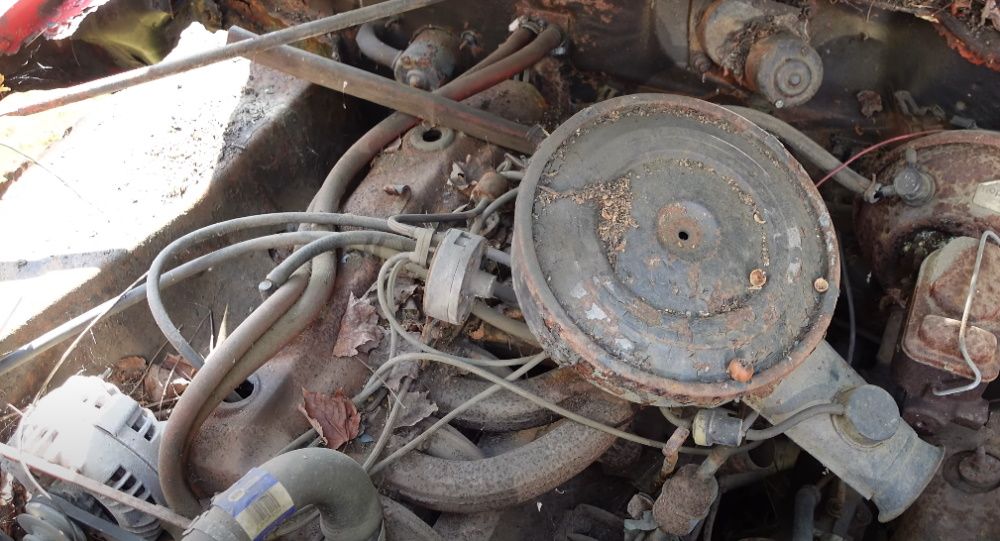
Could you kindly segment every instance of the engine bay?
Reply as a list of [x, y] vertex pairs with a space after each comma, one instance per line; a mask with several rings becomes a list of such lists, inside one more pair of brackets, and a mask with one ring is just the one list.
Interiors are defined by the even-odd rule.
[[[0, 332], [0, 467], [0, 540], [367, 540], [750, 541], [1000, 539], [1000, 418], [992, 415], [1000, 369], [1000, 185], [1000, 10], [994, 0], [942, 3], [768, 0], [520, 1], [390, 0], [376, 3], [220, 1], [181, 35], [173, 53], [148, 66], [58, 84], [25, 64], [5, 77], [14, 92], [0, 100], [0, 120], [26, 121], [93, 102], [99, 104], [40, 159], [29, 157], [0, 190], [0, 225], [10, 232], [0, 271], [0, 303], [12, 306]], [[51, 203], [36, 177], [59, 177], [52, 170], [80, 175], [69, 207]], [[42, 280], [73, 265], [97, 269], [69, 284]], [[31, 54], [66, 56], [65, 42], [38, 42]], [[113, 251], [90, 250], [114, 231]]]

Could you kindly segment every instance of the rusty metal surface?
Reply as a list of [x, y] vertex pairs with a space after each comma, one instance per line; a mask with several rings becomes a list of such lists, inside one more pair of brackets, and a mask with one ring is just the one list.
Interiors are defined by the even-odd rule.
[[949, 46], [957, 52], [965, 59], [973, 64], [985, 66], [993, 70], [1000, 71], [1000, 34], [996, 28], [991, 25], [976, 24], [968, 19], [972, 18], [979, 19], [978, 14], [971, 17], [959, 18], [947, 10], [934, 14], [937, 21], [935, 28], [946, 40]]
[[907, 144], [893, 152], [871, 169], [878, 179], [892, 179], [898, 171], [906, 167], [905, 151], [909, 148], [916, 150], [916, 164], [935, 179], [935, 194], [927, 203], [919, 206], [910, 206], [897, 199], [891, 199], [872, 205], [859, 205], [856, 212], [855, 225], [859, 242], [879, 281], [887, 288], [908, 288], [914, 284], [914, 276], [924, 258], [953, 236], [979, 237], [985, 229], [997, 230], [1000, 226], [1000, 194], [991, 182], [997, 180], [1000, 166], [1000, 136], [995, 131], [961, 130], [930, 135]]
[[[369, 376], [368, 355], [362, 353], [356, 358], [334, 358], [325, 352], [332, 351], [350, 292], [360, 298], [376, 278], [378, 267], [377, 259], [353, 256], [340, 259], [336, 285], [327, 313], [259, 370], [254, 378], [257, 384], [253, 395], [243, 403], [222, 406], [208, 419], [192, 444], [190, 470], [194, 485], [206, 495], [225, 489], [252, 467], [263, 462], [309, 427], [298, 407], [302, 402], [302, 389], [329, 393], [342, 388], [347, 395], [356, 392]], [[455, 163], [460, 163], [471, 179], [478, 178], [503, 160], [503, 149], [457, 133], [447, 148], [429, 151], [414, 147], [410, 137], [404, 135], [397, 145], [391, 145], [375, 160], [369, 173], [344, 205], [344, 212], [370, 216], [388, 216], [405, 212], [449, 212], [466, 201], [459, 189], [442, 189], [442, 184], [449, 176]], [[530, 120], [541, 116], [541, 103], [536, 91], [527, 84], [510, 81], [465, 102], [477, 107], [485, 107], [499, 115]], [[408, 188], [403, 196], [386, 193], [385, 186], [399, 183], [405, 177]], [[372, 355], [386, 355], [383, 347]]]
[[[902, 341], [902, 352], [914, 361], [969, 379], [975, 377], [959, 352], [959, 326], [976, 257], [978, 240], [964, 237], [953, 240], [927, 258], [922, 266], [910, 304], [910, 310]], [[1000, 248], [989, 244], [984, 254], [981, 271], [983, 282], [978, 286], [970, 312], [967, 342], [971, 358], [981, 370], [984, 382], [993, 381], [1000, 373], [1000, 352], [997, 347], [1000, 329]]]
[[340, 329], [341, 318], [345, 310], [350, 292], [359, 297], [363, 295], [378, 270], [377, 262], [357, 256], [340, 261], [335, 292], [329, 309], [312, 325], [259, 370], [251, 379], [256, 384], [253, 392], [246, 400], [232, 404], [223, 403], [205, 422], [191, 445], [189, 469], [193, 487], [206, 497], [225, 489], [241, 477], [252, 467], [264, 462], [285, 445], [309, 428], [306, 418], [297, 410], [302, 401], [303, 389], [315, 392], [331, 393], [338, 388], [350, 392], [360, 388], [371, 374], [357, 358], [339, 358], [315, 353], [332, 351]]
[[987, 420], [989, 415], [989, 402], [983, 399], [982, 395], [988, 384], [984, 383], [973, 390], [950, 396], [939, 397], [933, 393], [933, 389], [946, 388], [968, 381], [964, 379], [958, 380], [953, 374], [907, 359], [903, 353], [899, 353], [893, 362], [892, 371], [893, 380], [906, 392], [901, 407], [901, 414], [904, 420], [918, 432], [924, 435], [937, 433], [950, 423], [978, 430]]
[[[839, 281], [837, 245], [826, 208], [801, 168], [778, 143], [743, 118], [703, 101], [666, 95], [636, 95], [607, 101], [579, 113], [548, 138], [530, 164], [517, 204], [513, 250], [515, 285], [528, 325], [558, 362], [577, 366], [593, 383], [614, 394], [643, 403], [717, 404], [775, 383], [801, 363], [821, 339], [835, 304]], [[748, 281], [753, 269], [762, 269], [770, 278], [758, 289]], [[812, 282], [821, 276], [831, 285], [822, 293], [814, 289]], [[728, 368], [737, 358], [743, 367], [735, 380]]]
[[408, 46], [394, 61], [393, 69], [396, 80], [414, 87], [426, 90], [435, 90], [448, 81], [457, 67], [459, 42], [454, 33], [447, 29], [435, 27], [425, 27], [417, 32]]
[[800, 105], [810, 100], [819, 89], [823, 76], [822, 61], [816, 51], [809, 45], [808, 19], [803, 8], [769, 0], [717, 0], [705, 6], [694, 4], [692, 8], [697, 13], [692, 17], [693, 35], [690, 45], [693, 67], [699, 72], [708, 73], [715, 63], [718, 78], [730, 78], [755, 91], [778, 108]]
[[719, 484], [713, 475], [704, 476], [699, 473], [699, 465], [690, 464], [683, 467], [672, 477], [667, 480], [653, 507], [653, 516], [663, 531], [675, 535], [685, 535], [691, 533], [700, 521], [708, 515], [711, 505], [719, 495]]
[[[985, 427], [977, 433], [957, 426], [938, 436], [938, 442], [948, 449], [943, 465], [923, 493], [897, 523], [897, 529], [891, 537], [891, 541], [914, 541], [937, 540], [964, 541], [1000, 539], [1000, 521], [996, 520], [996, 510], [1000, 502], [1000, 478], [996, 474], [995, 466], [1000, 453], [1000, 418], [994, 413]], [[985, 461], [985, 471], [975, 463]]]
[[697, 36], [700, 47], [715, 63], [739, 77], [743, 77], [746, 58], [754, 41], [779, 33], [786, 32], [803, 37], [807, 37], [806, 24], [807, 20], [801, 16], [801, 9], [769, 0], [739, 0], [733, 1], [717, 0], [706, 7], [698, 16]]
[[911, 297], [907, 319], [893, 364], [893, 378], [906, 392], [902, 413], [907, 422], [923, 433], [934, 433], [951, 421], [977, 430], [988, 419], [988, 402], [981, 397], [986, 385], [1000, 374], [1000, 350], [998, 344], [1000, 325], [997, 312], [1000, 307], [1000, 288], [996, 285], [1000, 272], [1000, 249], [990, 245], [984, 253], [980, 282], [971, 308], [966, 340], [970, 356], [982, 373], [983, 383], [977, 389], [953, 396], [939, 397], [934, 394], [935, 389], [950, 387], [974, 378], [959, 349], [959, 331], [963, 309], [976, 256], [978, 240], [960, 236], [924, 259]]
[[[463, 103], [454, 101], [438, 94], [419, 90], [379, 76], [370, 72], [283, 44], [270, 49], [247, 53], [256, 62], [325, 87], [367, 100], [425, 120], [435, 125], [451, 127], [521, 152], [528, 153], [532, 152], [543, 135], [541, 128], [525, 126]], [[234, 26], [229, 31], [230, 45], [255, 41], [261, 37]]]

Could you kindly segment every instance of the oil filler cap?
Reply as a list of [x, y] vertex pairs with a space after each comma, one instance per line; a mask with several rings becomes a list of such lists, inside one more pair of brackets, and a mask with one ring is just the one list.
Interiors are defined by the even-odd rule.
[[826, 207], [804, 170], [775, 139], [738, 114], [699, 99], [659, 94], [639, 94], [607, 100], [579, 112], [547, 138], [531, 160], [517, 198], [512, 258], [514, 285], [528, 326], [558, 363], [577, 366], [593, 384], [635, 402], [665, 405], [717, 405], [774, 384], [800, 364], [822, 339], [838, 297], [839, 265], [837, 244]]

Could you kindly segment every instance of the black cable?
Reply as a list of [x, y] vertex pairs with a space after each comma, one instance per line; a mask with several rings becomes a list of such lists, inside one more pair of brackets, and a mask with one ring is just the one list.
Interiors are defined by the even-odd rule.
[[849, 319], [849, 340], [846, 360], [849, 365], [853, 366], [855, 353], [857, 334], [856, 314], [854, 301], [843, 243], [840, 243], [841, 271], [843, 286], [843, 291], [846, 296]]
[[834, 403], [822, 403], [810, 406], [798, 411], [779, 423], [771, 427], [757, 430], [753, 429], [747, 431], [745, 437], [746, 441], [757, 441], [769, 439], [783, 434], [788, 430], [809, 419], [821, 415], [842, 415], [845, 409], [843, 405]]
[[795, 154], [801, 159], [807, 161], [824, 172], [839, 170], [832, 178], [851, 192], [862, 196], [871, 184], [871, 181], [848, 167], [841, 168], [843, 163], [821, 146], [799, 130], [777, 118], [767, 113], [746, 107], [734, 106], [726, 106], [726, 108], [742, 116], [777, 138]]
[[341, 248], [346, 245], [367, 245], [383, 247], [398, 251], [410, 251], [414, 249], [415, 241], [404, 236], [378, 231], [351, 231], [340, 233], [332, 233], [328, 236], [309, 243], [295, 251], [271, 270], [260, 284], [259, 289], [263, 292], [269, 292], [286, 283], [295, 271], [309, 262], [320, 254]]
[[463, 222], [475, 218], [484, 212], [491, 202], [490, 200], [484, 199], [477, 204], [475, 208], [465, 211], [449, 213], [423, 214], [402, 214], [396, 215], [390, 218], [390, 222], [395, 222], [403, 224], [437, 223]]
[[[33, 360], [69, 338], [77, 335], [96, 318], [115, 315], [139, 303], [146, 298], [146, 284], [140, 284], [128, 291], [125, 295], [111, 299], [64, 323], [10, 352], [0, 355], [0, 376]], [[160, 289], [172, 286], [219, 264], [258, 250], [289, 247], [309, 242], [333, 233], [322, 231], [281, 233], [254, 238], [221, 248], [185, 263], [163, 274], [160, 280]]]
[[190, 344], [173, 322], [165, 307], [159, 285], [161, 275], [166, 264], [174, 254], [195, 244], [211, 239], [247, 229], [271, 226], [306, 223], [330, 226], [348, 226], [387, 231], [388, 226], [385, 220], [344, 214], [299, 212], [288, 212], [247, 216], [213, 224], [184, 235], [167, 245], [154, 259], [147, 275], [147, 300], [154, 319], [166, 338], [185, 359], [198, 368], [204, 366], [204, 359]]

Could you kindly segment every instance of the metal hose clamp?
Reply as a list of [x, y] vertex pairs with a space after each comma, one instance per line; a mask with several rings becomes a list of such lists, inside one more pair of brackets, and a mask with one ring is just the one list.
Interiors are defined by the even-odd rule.
[[959, 331], [959, 348], [965, 362], [974, 375], [973, 379], [970, 383], [945, 390], [933, 389], [934, 396], [946, 396], [964, 392], [977, 388], [982, 382], [982, 374], [979, 368], [972, 360], [967, 348], [966, 336], [969, 318], [983, 259], [985, 247], [988, 239], [992, 239], [1000, 246], [1000, 238], [991, 230], [985, 230], [982, 235], [979, 244], [975, 263], [970, 280], [969, 288], [963, 310]]

